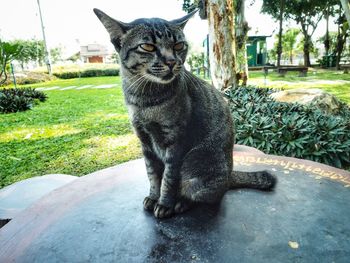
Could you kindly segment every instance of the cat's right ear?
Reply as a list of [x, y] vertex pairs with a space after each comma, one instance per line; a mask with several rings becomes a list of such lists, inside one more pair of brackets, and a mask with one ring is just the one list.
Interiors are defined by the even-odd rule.
[[175, 25], [181, 28], [181, 29], [185, 29], [184, 28], [189, 19], [193, 17], [195, 14], [196, 12], [197, 14], [198, 9], [195, 9], [195, 10], [191, 12], [185, 16], [181, 18], [174, 20], [170, 21], [170, 23]]
[[120, 51], [121, 47], [121, 40], [123, 36], [131, 27], [131, 26], [127, 24], [114, 19], [109, 16], [100, 10], [96, 8], [92, 9], [96, 15], [102, 23], [110, 35], [111, 41], [115, 47], [118, 52]]

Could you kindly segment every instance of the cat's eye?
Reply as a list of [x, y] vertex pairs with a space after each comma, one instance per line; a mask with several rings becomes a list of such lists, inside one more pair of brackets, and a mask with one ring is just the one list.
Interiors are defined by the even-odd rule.
[[179, 51], [183, 50], [185, 46], [184, 43], [185, 42], [178, 42], [180, 43], [176, 43], [174, 46], [174, 50]]
[[146, 44], [142, 44], [140, 45], [141, 49], [142, 49], [148, 52], [152, 52], [155, 51], [156, 47], [154, 45], [145, 43]]

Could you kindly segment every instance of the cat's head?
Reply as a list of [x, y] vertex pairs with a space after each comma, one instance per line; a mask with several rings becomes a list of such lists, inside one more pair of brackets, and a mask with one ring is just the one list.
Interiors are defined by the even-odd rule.
[[189, 19], [193, 16], [195, 12], [189, 14], [179, 19], [168, 21], [159, 18], [145, 19], [138, 19], [130, 23], [124, 23], [116, 20], [110, 17], [98, 9], [94, 9], [95, 13], [107, 30], [110, 35], [112, 43], [119, 54], [124, 77], [141, 76], [150, 81], [164, 84], [172, 82], [183, 68], [188, 49], [188, 44], [183, 33], [183, 29]]

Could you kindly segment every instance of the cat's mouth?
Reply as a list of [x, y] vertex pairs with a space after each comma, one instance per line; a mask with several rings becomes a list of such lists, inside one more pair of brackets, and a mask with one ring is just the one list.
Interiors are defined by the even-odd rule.
[[163, 84], [167, 84], [171, 82], [175, 79], [176, 75], [172, 69], [167, 69], [169, 70], [155, 71], [149, 70], [146, 75], [151, 81], [156, 82]]
[[168, 74], [163, 77], [162, 76], [162, 80], [167, 81], [172, 80], [174, 77], [175, 76], [173, 72], [171, 70]]

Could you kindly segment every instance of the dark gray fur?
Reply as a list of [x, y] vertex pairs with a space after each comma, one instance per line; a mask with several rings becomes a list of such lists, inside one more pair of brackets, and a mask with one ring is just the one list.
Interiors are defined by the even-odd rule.
[[[275, 183], [275, 178], [266, 172], [248, 173], [232, 172], [233, 164], [232, 153], [234, 141], [233, 123], [229, 109], [220, 92], [202, 80], [189, 73], [183, 66], [186, 58], [188, 46], [182, 29], [193, 13], [173, 21], [168, 21], [157, 18], [151, 19], [139, 19], [129, 23], [123, 23], [111, 18], [97, 8], [93, 10], [111, 35], [111, 40], [120, 56], [124, 95], [130, 118], [136, 133], [141, 142], [150, 184], [150, 195], [143, 200], [145, 209], [152, 211], [156, 217], [161, 218], [185, 211], [194, 203], [213, 203], [219, 201], [227, 190], [238, 187], [247, 187], [266, 190], [272, 189]], [[141, 44], [152, 44], [156, 49], [150, 52], [143, 49]], [[180, 50], [175, 50], [176, 43], [183, 43], [184, 47]]]

